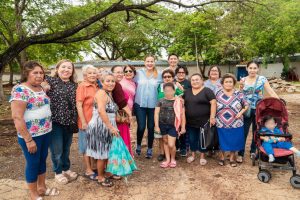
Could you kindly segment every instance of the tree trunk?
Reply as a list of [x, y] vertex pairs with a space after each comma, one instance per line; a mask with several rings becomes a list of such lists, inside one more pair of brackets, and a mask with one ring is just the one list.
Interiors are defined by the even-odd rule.
[[14, 78], [13, 66], [11, 62], [8, 66], [9, 66], [10, 74], [9, 81], [9, 85], [13, 85], [13, 76]]
[[4, 102], [5, 100], [5, 98], [3, 86], [3, 82], [2, 77], [3, 79], [4, 69], [6, 68], [2, 67], [4, 68], [0, 69], [0, 102]]

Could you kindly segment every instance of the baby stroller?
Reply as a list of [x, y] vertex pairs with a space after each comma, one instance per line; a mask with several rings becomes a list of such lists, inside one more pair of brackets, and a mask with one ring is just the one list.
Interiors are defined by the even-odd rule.
[[257, 102], [256, 113], [257, 132], [254, 135], [254, 139], [257, 147], [258, 159], [258, 163], [259, 171], [257, 177], [261, 182], [268, 183], [272, 177], [270, 171], [267, 169], [291, 170], [293, 174], [290, 179], [290, 184], [295, 188], [300, 188], [300, 175], [296, 174], [296, 169], [294, 155], [293, 151], [282, 149], [274, 148], [274, 153], [275, 161], [271, 163], [268, 162], [268, 156], [265, 151], [261, 144], [260, 136], [275, 136], [277, 135], [262, 133], [259, 131], [263, 126], [263, 120], [264, 116], [271, 115], [276, 119], [278, 128], [284, 133], [280, 136], [285, 138], [290, 141], [292, 140], [292, 135], [288, 131], [288, 115], [285, 101], [280, 99], [272, 98], [266, 98]]

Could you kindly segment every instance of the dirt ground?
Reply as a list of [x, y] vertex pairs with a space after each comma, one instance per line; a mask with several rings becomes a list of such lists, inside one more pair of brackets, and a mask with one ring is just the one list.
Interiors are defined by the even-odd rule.
[[[208, 158], [208, 164], [203, 167], [199, 165], [199, 159], [195, 162], [191, 164], [187, 164], [184, 158], [179, 158], [177, 169], [161, 169], [156, 159], [157, 153], [156, 151], [152, 160], [148, 160], [144, 158], [146, 147], [144, 147], [142, 156], [136, 158], [137, 165], [139, 170], [129, 177], [127, 184], [124, 180], [116, 182], [114, 188], [103, 188], [96, 183], [87, 180], [81, 176], [75, 181], [64, 186], [55, 184], [54, 179], [54, 175], [51, 171], [51, 167], [50, 156], [48, 156], [47, 185], [58, 187], [61, 192], [60, 196], [45, 199], [73, 200], [114, 199], [122, 200], [123, 199], [149, 200], [156, 199], [198, 199], [203, 198], [208, 200], [213, 199], [231, 200], [273, 199], [295, 200], [300, 199], [300, 190], [293, 189], [289, 182], [291, 175], [291, 171], [272, 171], [272, 180], [268, 183], [261, 183], [257, 178], [258, 166], [252, 167], [248, 153], [245, 162], [236, 168], [232, 168], [228, 164], [224, 167], [218, 166], [216, 158]], [[24, 179], [24, 159], [21, 150], [18, 145], [16, 136], [11, 136], [15, 133], [13, 125], [2, 120], [9, 116], [9, 107], [7, 110], [1, 113], [0, 136], [0, 199], [28, 199], [27, 194], [26, 185]], [[281, 95], [288, 103], [288, 107], [290, 119], [290, 131], [294, 136], [293, 141], [296, 147], [300, 148], [300, 94]], [[75, 135], [71, 149], [71, 159], [72, 165], [71, 169], [81, 174], [83, 173], [82, 156], [78, 154], [77, 145], [77, 135]], [[132, 143], [134, 147], [135, 137], [135, 129], [133, 126], [132, 135], [133, 139]], [[300, 158], [296, 159], [298, 169], [300, 169]], [[248, 152], [249, 144], [250, 140], [248, 140], [247, 151]], [[155, 143], [155, 149], [157, 152], [157, 143]], [[0, 107], [5, 108], [5, 104]]]

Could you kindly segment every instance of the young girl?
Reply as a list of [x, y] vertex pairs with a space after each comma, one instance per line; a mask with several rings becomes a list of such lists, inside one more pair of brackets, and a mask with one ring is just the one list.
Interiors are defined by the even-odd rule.
[[284, 137], [280, 137], [281, 134], [283, 134], [279, 128], [278, 129], [277, 124], [273, 116], [265, 116], [263, 120], [264, 126], [260, 131], [262, 133], [276, 134], [277, 135], [278, 133], [278, 137], [270, 136], [262, 136], [259, 138], [263, 140], [263, 141], [262, 145], [266, 153], [269, 157], [269, 162], [274, 162], [275, 160], [274, 156], [274, 152], [273, 148], [276, 148], [287, 149], [293, 152], [298, 156], [300, 157], [300, 151], [294, 147], [293, 146], [291, 142], [287, 141], [286, 142]]
[[174, 97], [175, 91], [175, 87], [173, 83], [165, 83], [163, 87], [165, 97], [159, 100], [155, 109], [155, 131], [161, 133], [163, 137], [165, 156], [166, 160], [159, 165], [163, 168], [171, 167], [172, 168], [176, 167], [176, 162], [175, 158], [176, 150], [175, 143], [178, 136], [185, 133], [185, 113], [183, 104], [183, 100], [178, 97]]

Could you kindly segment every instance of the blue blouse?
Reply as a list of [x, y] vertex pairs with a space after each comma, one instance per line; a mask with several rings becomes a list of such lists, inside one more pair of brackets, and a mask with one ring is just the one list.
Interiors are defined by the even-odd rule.
[[157, 91], [158, 85], [162, 82], [161, 73], [162, 72], [159, 72], [157, 77], [156, 78], [152, 75], [149, 77], [146, 76], [146, 71], [145, 69], [141, 69], [139, 70], [138, 70], [134, 79], [135, 83], [136, 81], [137, 87], [135, 97], [135, 103], [137, 103], [140, 107], [149, 108], [155, 108], [155, 107], [157, 103]]

